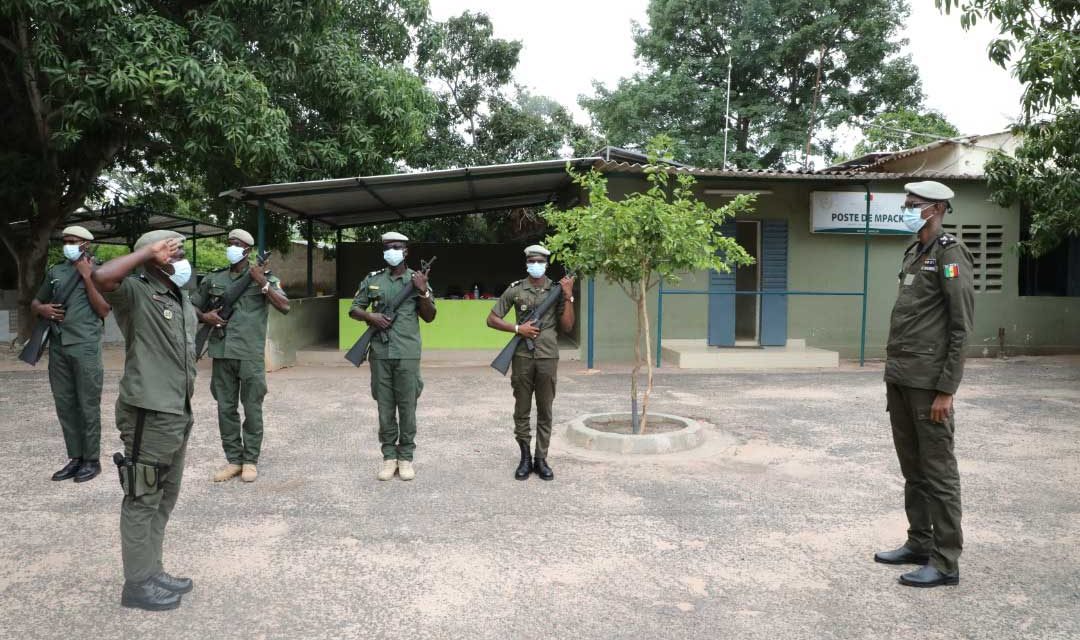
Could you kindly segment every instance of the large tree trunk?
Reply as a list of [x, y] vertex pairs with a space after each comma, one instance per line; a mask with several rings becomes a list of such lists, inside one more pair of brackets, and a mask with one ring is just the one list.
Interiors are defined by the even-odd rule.
[[32, 330], [34, 319], [30, 310], [30, 305], [44, 277], [47, 267], [47, 259], [51, 232], [54, 225], [63, 219], [64, 215], [58, 208], [51, 211], [39, 209], [38, 215], [33, 218], [28, 237], [15, 238], [11, 233], [10, 227], [4, 224], [0, 230], [0, 238], [13, 257], [17, 267], [17, 294], [18, 338], [20, 342], [28, 339]]

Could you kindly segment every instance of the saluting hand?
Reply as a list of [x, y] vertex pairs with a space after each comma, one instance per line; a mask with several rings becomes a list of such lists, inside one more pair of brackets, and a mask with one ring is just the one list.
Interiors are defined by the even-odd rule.
[[171, 272], [168, 266], [172, 260], [182, 249], [182, 241], [178, 238], [170, 238], [156, 242], [149, 246], [150, 261], [160, 268]]

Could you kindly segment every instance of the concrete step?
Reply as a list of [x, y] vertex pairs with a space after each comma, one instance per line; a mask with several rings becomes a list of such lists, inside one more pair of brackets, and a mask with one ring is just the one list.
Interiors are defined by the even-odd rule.
[[664, 363], [683, 369], [708, 369], [715, 370], [738, 369], [772, 370], [777, 369], [834, 368], [839, 367], [839, 353], [806, 346], [804, 340], [791, 340], [786, 347], [709, 347], [704, 340], [671, 340], [663, 340], [662, 355]]

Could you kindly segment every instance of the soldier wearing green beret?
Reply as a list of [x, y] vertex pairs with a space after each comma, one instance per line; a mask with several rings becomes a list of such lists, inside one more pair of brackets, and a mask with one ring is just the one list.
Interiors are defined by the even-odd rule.
[[[534, 470], [542, 480], [554, 480], [554, 473], [546, 461], [552, 426], [552, 408], [555, 395], [559, 355], [558, 330], [568, 334], [573, 328], [575, 321], [573, 306], [573, 278], [565, 277], [559, 282], [563, 295], [538, 321], [524, 322], [524, 318], [546, 298], [555, 283], [546, 276], [550, 251], [538, 244], [525, 249], [527, 278], [512, 283], [501, 296], [487, 318], [487, 325], [492, 328], [517, 334], [534, 341], [535, 348], [530, 350], [523, 339], [516, 350], [511, 365], [511, 383], [515, 400], [514, 418], [516, 439], [519, 446], [520, 460], [515, 472], [515, 479], [526, 480]], [[535, 456], [530, 456], [532, 399], [535, 395], [537, 412]], [[516, 313], [516, 324], [502, 320], [512, 308]]]
[[[54, 481], [73, 479], [77, 484], [88, 481], [100, 474], [100, 406], [103, 378], [101, 347], [104, 320], [111, 309], [91, 279], [94, 263], [88, 247], [94, 236], [82, 226], [69, 226], [62, 231], [64, 261], [50, 268], [31, 305], [31, 312], [50, 321], [48, 373], [58, 418], [63, 432], [69, 463], [51, 476]], [[57, 290], [63, 290], [68, 279], [79, 279], [76, 287], [62, 304], [51, 302]]]
[[[386, 268], [371, 272], [360, 284], [349, 313], [350, 317], [386, 332], [387, 342], [377, 338], [371, 341], [369, 360], [371, 375], [371, 390], [378, 407], [379, 431], [383, 464], [377, 476], [378, 480], [389, 481], [396, 474], [403, 480], [414, 480], [415, 470], [412, 464], [415, 448], [416, 422], [416, 405], [423, 388], [420, 370], [421, 340], [419, 320], [431, 323], [436, 315], [434, 296], [425, 274], [408, 268], [405, 261], [408, 254], [407, 237], [397, 232], [390, 232], [382, 235]], [[399, 307], [393, 324], [377, 310], [382, 303], [392, 301], [410, 282], [414, 285], [414, 295]]]
[[174, 231], [158, 230], [140, 236], [132, 253], [112, 259], [94, 272], [93, 279], [113, 309], [125, 342], [125, 363], [116, 406], [116, 423], [126, 451], [120, 465], [124, 495], [121, 511], [120, 532], [125, 580], [121, 600], [122, 606], [150, 610], [174, 609], [180, 605], [181, 595], [194, 588], [191, 579], [174, 577], [163, 570], [162, 551], [165, 528], [179, 495], [188, 440], [193, 424], [191, 401], [196, 373], [194, 343], [197, 320], [185, 286], [191, 275], [191, 264], [183, 257], [182, 236]]
[[958, 561], [962, 548], [960, 480], [954, 450], [953, 398], [960, 384], [965, 360], [965, 347], [973, 330], [974, 298], [972, 255], [958, 239], [941, 231], [942, 219], [952, 209], [949, 200], [955, 195], [947, 186], [933, 181], [905, 184], [907, 195], [903, 211], [904, 224], [919, 237], [906, 251], [899, 276], [899, 294], [891, 315], [885, 371], [887, 402], [895, 447], [905, 482], [905, 507], [909, 525], [906, 543], [897, 549], [875, 553], [875, 560], [887, 564], [915, 564], [923, 567], [900, 576], [899, 581], [906, 586], [927, 587], [959, 584]]
[[[289, 313], [289, 303], [277, 277], [266, 274], [265, 266], [251, 265], [249, 257], [255, 242], [250, 233], [240, 228], [229, 231], [226, 257], [231, 266], [215, 270], [205, 277], [192, 297], [199, 321], [215, 328], [210, 332], [208, 352], [213, 361], [211, 392], [218, 404], [218, 426], [227, 463], [212, 479], [216, 482], [222, 482], [239, 475], [244, 482], [255, 482], [264, 429], [262, 407], [267, 390], [265, 371], [265, 348], [269, 307], [273, 306], [279, 313]], [[200, 311], [209, 307], [212, 300], [222, 297], [235, 281], [243, 278], [250, 273], [247, 287], [234, 305], [232, 314], [226, 322], [215, 310]], [[238, 404], [243, 404], [245, 418], [241, 424]]]

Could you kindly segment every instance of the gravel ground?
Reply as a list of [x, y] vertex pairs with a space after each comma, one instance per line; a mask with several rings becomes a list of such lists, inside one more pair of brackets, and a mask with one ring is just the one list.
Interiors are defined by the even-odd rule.
[[[306, 367], [270, 373], [263, 455], [258, 482], [213, 484], [209, 476], [223, 463], [207, 369], [201, 372], [194, 404], [196, 418], [182, 492], [165, 540], [167, 569], [194, 578], [197, 587], [174, 612], [150, 613], [120, 609], [119, 490], [111, 464], [98, 480], [81, 485], [48, 481], [65, 459], [43, 365], [32, 371], [7, 357], [0, 371], [0, 637], [325, 638], [839, 638], [1080, 638], [1080, 358], [1048, 358], [972, 361], [956, 402], [966, 544], [959, 587], [918, 590], [897, 585], [900, 568], [872, 563], [872, 552], [903, 542], [902, 482], [889, 434], [880, 364], [823, 372], [712, 374], [663, 370], [657, 375], [653, 409], [705, 421], [710, 439], [695, 452], [629, 459], [574, 450], [557, 427], [550, 458], [557, 480], [516, 482], [509, 382], [485, 367], [425, 366], [415, 481], [379, 483], [375, 412], [365, 367]], [[563, 363], [555, 411], [557, 422], [584, 413], [625, 409], [628, 382], [624, 371], [585, 372], [578, 363]], [[112, 416], [119, 374], [110, 354], [103, 403], [103, 462], [119, 446]]]

